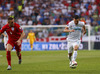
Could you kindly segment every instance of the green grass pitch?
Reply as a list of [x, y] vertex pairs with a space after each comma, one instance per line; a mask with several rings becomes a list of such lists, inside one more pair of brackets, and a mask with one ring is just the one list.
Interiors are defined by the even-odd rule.
[[67, 51], [24, 51], [20, 52], [22, 53], [22, 63], [20, 66], [18, 63], [18, 59], [16, 55], [16, 52], [12, 52], [11, 54], [12, 56], [11, 60], [12, 64], [12, 70], [9, 70], [8, 72], [7, 68], [6, 53], [5, 51], [0, 51], [0, 74], [100, 74], [100, 51], [98, 50], [90, 50], [92, 51], [84, 50], [79, 50], [78, 52], [78, 56], [76, 61], [78, 62], [78, 67], [75, 69], [73, 69], [69, 68], [69, 61], [67, 55], [68, 55]]

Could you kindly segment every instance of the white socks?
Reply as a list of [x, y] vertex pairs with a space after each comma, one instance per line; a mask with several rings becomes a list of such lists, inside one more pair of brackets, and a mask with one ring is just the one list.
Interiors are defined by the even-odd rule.
[[75, 61], [77, 56], [77, 51], [75, 51], [73, 52], [72, 61]]

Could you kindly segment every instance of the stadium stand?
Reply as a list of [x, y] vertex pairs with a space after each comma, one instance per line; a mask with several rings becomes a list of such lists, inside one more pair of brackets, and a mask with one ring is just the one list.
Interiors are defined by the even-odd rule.
[[20, 24], [21, 26], [24, 25], [64, 25], [68, 24], [69, 21], [73, 19], [72, 18], [75, 14], [80, 16], [80, 17], [85, 19], [86, 21], [86, 25], [90, 25], [96, 28], [94, 29], [97, 35], [98, 33], [99, 35], [100, 28], [99, 30], [100, 22], [100, 0], [1, 0], [0, 3], [0, 24], [1, 22], [0, 27], [1, 27], [6, 24], [7, 20], [7, 17], [10, 16], [14, 17], [16, 22]]

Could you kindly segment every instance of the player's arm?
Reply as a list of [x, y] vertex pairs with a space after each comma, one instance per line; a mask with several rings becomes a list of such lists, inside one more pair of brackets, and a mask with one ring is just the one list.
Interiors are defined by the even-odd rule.
[[23, 30], [20, 37], [17, 41], [17, 44], [20, 45], [21, 45], [21, 42], [25, 35], [24, 31]]
[[21, 34], [20, 38], [17, 40], [21, 40], [20, 41], [24, 38], [25, 35], [24, 30]]
[[83, 29], [83, 35], [87, 34], [86, 33], [86, 29], [84, 24]]
[[18, 28], [18, 32], [22, 34], [21, 35], [19, 39], [18, 40], [20, 41], [24, 38], [25, 34], [23, 30], [22, 29], [18, 23], [16, 27]]
[[74, 32], [76, 30], [70, 30], [68, 29], [70, 28], [66, 27], [63, 32]]
[[6, 32], [6, 26], [3, 26], [1, 30], [0, 31], [0, 37], [1, 35], [5, 30]]
[[8, 36], [4, 33], [1, 34], [5, 37], [6, 37]]
[[21, 45], [21, 42], [25, 35], [24, 31], [22, 29], [19, 24], [16, 24], [16, 27], [19, 33], [21, 33], [20, 37], [17, 41], [17, 44], [20, 45]]

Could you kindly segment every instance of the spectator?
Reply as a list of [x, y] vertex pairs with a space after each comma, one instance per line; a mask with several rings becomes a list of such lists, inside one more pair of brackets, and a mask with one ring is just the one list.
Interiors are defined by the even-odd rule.
[[40, 13], [37, 17], [37, 21], [40, 21], [41, 16]]
[[17, 22], [20, 26], [22, 23], [22, 19], [20, 17]]
[[43, 37], [46, 38], [47, 38], [49, 34], [47, 29], [43, 29], [42, 33], [43, 31]]
[[95, 31], [97, 35], [99, 34], [100, 36], [100, 26], [99, 25], [95, 27]]
[[20, 17], [22, 13], [22, 5], [21, 2], [18, 6], [18, 13]]
[[91, 21], [89, 17], [87, 17], [86, 22], [89, 26], [91, 22]]
[[43, 38], [43, 34], [41, 30], [39, 33], [38, 31], [38, 36], [39, 38]]
[[31, 18], [29, 18], [28, 23], [28, 25], [33, 25], [33, 22]]
[[24, 16], [22, 19], [22, 25], [25, 25], [27, 21]]
[[97, 33], [97, 35], [100, 35], [100, 28], [99, 26]]
[[97, 19], [97, 24], [99, 24], [100, 26], [100, 18]]
[[0, 11], [2, 11], [2, 8], [0, 4]]
[[4, 1], [6, 0], [0, 0], [0, 17], [1, 23], [2, 25], [6, 24], [3, 22], [8, 20], [4, 19], [7, 18], [9, 16], [13, 16], [17, 19], [14, 20], [16, 21], [21, 25], [34, 25], [32, 24], [37, 25], [57, 25], [68, 24], [69, 21], [73, 19], [71, 18], [76, 14], [80, 16], [81, 17], [86, 19], [86, 25], [97, 26], [99, 24], [100, 26], [100, 0], [48, 0], [50, 1], [44, 0], [17, 0], [19, 1], [15, 0], [11, 0], [7, 1], [8, 0]]

